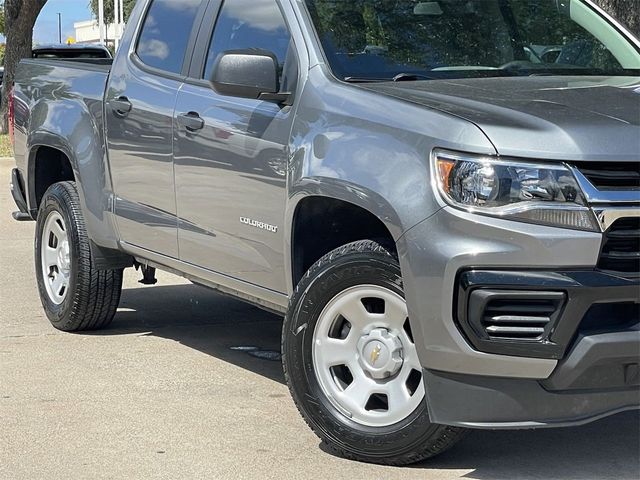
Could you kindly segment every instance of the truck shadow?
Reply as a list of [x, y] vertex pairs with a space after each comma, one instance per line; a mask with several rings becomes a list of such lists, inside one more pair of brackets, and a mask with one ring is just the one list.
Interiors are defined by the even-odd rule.
[[96, 333], [101, 335], [140, 334], [166, 338], [281, 383], [285, 383], [280, 361], [280, 338], [283, 318], [198, 285], [184, 284], [180, 285], [145, 287], [124, 289], [118, 312], [109, 329]]
[[447, 470], [472, 469], [463, 478], [483, 480], [551, 479], [564, 480], [597, 480], [606, 479], [629, 480], [640, 478], [640, 415], [635, 411], [621, 413], [590, 424], [578, 427], [551, 429], [504, 431], [474, 431], [451, 450], [417, 466], [423, 468], [434, 468]]
[[[609, 478], [614, 479], [640, 479], [640, 413], [626, 412], [581, 427], [518, 431], [473, 431], [453, 449], [439, 456], [410, 468], [451, 470], [451, 476], [456, 477], [466, 470], [462, 478], [477, 479], [566, 479], [585, 480]], [[265, 377], [276, 382], [285, 383], [279, 358], [282, 318], [229, 297], [223, 296], [205, 288], [188, 284], [167, 286], [143, 287], [124, 290], [118, 314], [110, 328], [95, 335], [112, 335], [131, 334], [150, 335], [169, 339]]]

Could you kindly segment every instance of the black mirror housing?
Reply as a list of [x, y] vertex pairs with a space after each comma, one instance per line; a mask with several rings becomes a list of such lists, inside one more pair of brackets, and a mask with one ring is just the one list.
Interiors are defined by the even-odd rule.
[[227, 51], [220, 55], [215, 64], [210, 82], [216, 92], [222, 95], [253, 99], [267, 99], [278, 94], [279, 90], [278, 63], [276, 56], [272, 53], [264, 50], [252, 49], [248, 50], [235, 50]]

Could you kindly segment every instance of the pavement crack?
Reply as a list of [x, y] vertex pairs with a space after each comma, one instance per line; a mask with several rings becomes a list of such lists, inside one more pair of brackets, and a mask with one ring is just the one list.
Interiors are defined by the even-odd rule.
[[59, 336], [62, 334], [56, 333], [43, 333], [41, 334], [34, 334], [12, 335], [6, 335], [0, 336], [0, 339], [6, 339], [25, 338], [45, 337], [48, 336]]

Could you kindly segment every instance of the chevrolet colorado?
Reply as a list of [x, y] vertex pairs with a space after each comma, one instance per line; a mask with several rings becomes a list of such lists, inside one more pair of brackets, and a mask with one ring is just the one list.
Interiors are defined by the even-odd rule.
[[17, 165], [11, 182], [19, 220], [36, 220], [35, 263], [42, 305], [54, 327], [64, 331], [104, 328], [116, 315], [125, 267], [141, 267], [145, 283], [153, 283], [157, 267], [285, 315], [282, 339], [283, 365], [292, 396], [305, 421], [331, 449], [348, 458], [395, 465], [418, 461], [447, 449], [470, 428], [529, 428], [579, 424], [639, 406], [640, 202], [640, 42], [589, 0], [148, 0], [137, 2], [113, 64], [29, 58], [20, 64], [11, 98], [11, 126]]

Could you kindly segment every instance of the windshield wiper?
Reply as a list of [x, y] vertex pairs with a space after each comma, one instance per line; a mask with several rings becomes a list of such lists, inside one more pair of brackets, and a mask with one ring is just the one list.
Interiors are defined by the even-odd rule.
[[403, 81], [414, 81], [423, 79], [424, 80], [431, 80], [435, 78], [433, 77], [418, 73], [407, 73], [401, 72], [403, 73], [399, 73], [392, 78], [392, 81], [396, 82]]
[[353, 83], [367, 83], [384, 82], [391, 81], [391, 79], [386, 78], [364, 77], [347, 76], [342, 79], [346, 82]]
[[424, 79], [425, 80], [431, 80], [436, 78], [418, 73], [399, 73], [393, 77], [386, 78], [374, 77], [362, 77], [350, 76], [344, 77], [344, 81], [351, 83], [363, 83], [386, 82], [413, 81]]

